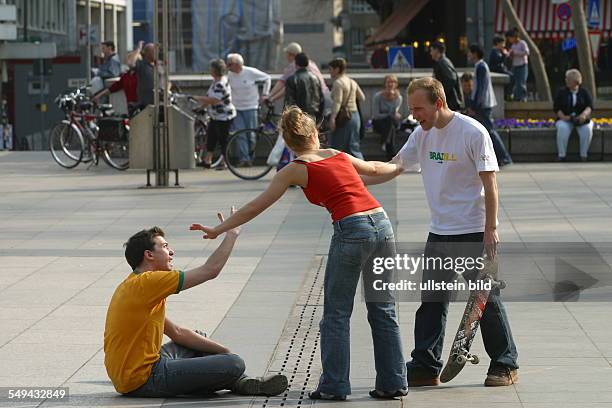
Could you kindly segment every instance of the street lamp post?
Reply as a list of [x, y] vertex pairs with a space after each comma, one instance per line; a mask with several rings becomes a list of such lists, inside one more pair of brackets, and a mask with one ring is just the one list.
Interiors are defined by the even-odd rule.
[[[153, 33], [153, 44], [155, 44], [155, 62], [153, 79], [154, 97], [153, 126], [153, 155], [156, 187], [166, 187], [169, 183], [169, 144], [168, 121], [168, 97], [166, 88], [162, 91], [163, 98], [160, 102], [159, 91], [159, 51], [161, 51], [163, 67], [167, 69], [168, 25], [168, 0], [162, 0], [162, 23], [161, 48], [158, 48], [159, 5], [157, 0], [154, 0]], [[168, 70], [164, 68], [162, 85], [168, 84]], [[163, 115], [160, 115], [160, 106], [163, 110]], [[160, 121], [160, 116], [163, 116], [163, 121]]]
[[86, 53], [85, 57], [86, 65], [86, 83], [89, 85], [91, 82], [91, 45], [90, 41], [91, 21], [91, 4], [90, 0], [86, 0]]

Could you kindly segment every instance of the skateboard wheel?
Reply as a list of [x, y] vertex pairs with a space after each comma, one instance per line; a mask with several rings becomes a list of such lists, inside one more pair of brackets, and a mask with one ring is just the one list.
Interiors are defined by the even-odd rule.
[[498, 288], [501, 289], [505, 289], [506, 287], [506, 282], [503, 280], [499, 280], [498, 283]]
[[479, 364], [479, 357], [476, 355], [472, 355], [471, 363], [475, 365], [475, 364]]
[[466, 363], [467, 361], [467, 357], [463, 355], [457, 355], [455, 360], [458, 364], [462, 365]]

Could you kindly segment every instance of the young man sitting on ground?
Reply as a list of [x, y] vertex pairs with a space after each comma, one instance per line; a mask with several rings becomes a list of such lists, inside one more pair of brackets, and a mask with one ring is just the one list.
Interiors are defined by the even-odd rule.
[[[287, 378], [281, 374], [255, 378], [244, 375], [245, 364], [241, 357], [231, 353], [227, 347], [208, 338], [201, 332], [182, 327], [165, 317], [165, 305], [167, 297], [198, 285], [217, 277], [228, 260], [240, 231], [239, 227], [228, 231], [223, 241], [202, 266], [184, 272], [173, 269], [172, 263], [174, 252], [170, 247], [161, 228], [154, 227], [131, 236], [125, 246], [125, 257], [134, 271], [116, 288], [108, 309], [104, 337], [105, 364], [107, 372], [116, 390], [123, 395], [137, 397], [171, 397], [181, 395], [206, 395], [221, 390], [230, 390], [241, 395], [278, 395], [287, 389]], [[172, 341], [161, 346], [163, 334], [167, 335]], [[222, 213], [217, 215], [223, 221]]]

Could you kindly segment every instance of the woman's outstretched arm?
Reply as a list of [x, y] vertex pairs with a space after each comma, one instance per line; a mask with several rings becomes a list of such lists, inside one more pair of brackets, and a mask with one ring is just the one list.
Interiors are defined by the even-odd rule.
[[214, 227], [210, 227], [199, 224], [192, 224], [189, 230], [199, 230], [205, 233], [203, 239], [214, 239], [219, 235], [227, 231], [243, 224], [251, 220], [261, 213], [282, 197], [291, 184], [301, 184], [297, 182], [298, 164], [289, 164], [274, 176], [267, 189], [254, 199], [242, 207], [226, 220], [220, 224]]
[[348, 155], [354, 168], [355, 168], [358, 174], [362, 176], [383, 177], [391, 179], [402, 173], [403, 169], [398, 162], [365, 161], [350, 155]]

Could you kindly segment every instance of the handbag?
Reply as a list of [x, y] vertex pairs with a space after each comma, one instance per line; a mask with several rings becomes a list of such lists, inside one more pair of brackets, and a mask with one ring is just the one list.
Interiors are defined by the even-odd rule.
[[347, 95], [344, 99], [343, 103], [335, 117], [336, 127], [342, 127], [351, 120], [352, 116], [352, 112], [348, 108], [348, 99], [352, 93], [353, 85], [353, 80], [349, 78], [350, 84], [349, 91]]
[[269, 155], [267, 159], [267, 166], [275, 166], [279, 163], [284, 150], [286, 146], [284, 140], [280, 134], [279, 134], [276, 141], [274, 146]]

